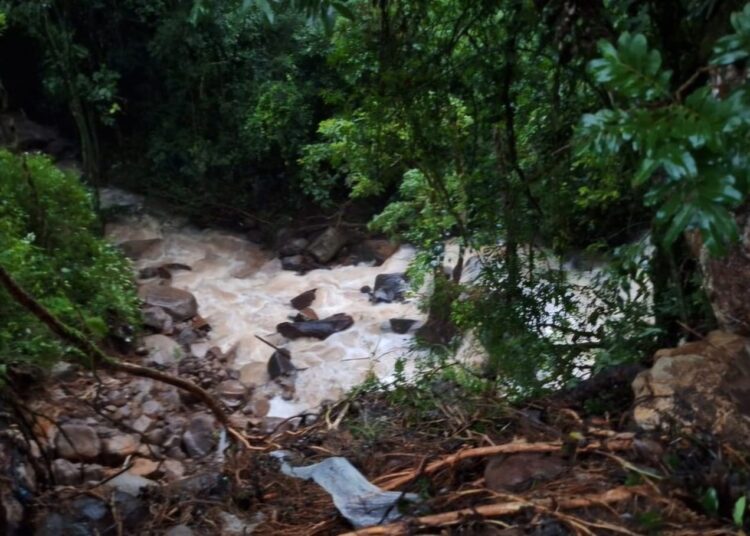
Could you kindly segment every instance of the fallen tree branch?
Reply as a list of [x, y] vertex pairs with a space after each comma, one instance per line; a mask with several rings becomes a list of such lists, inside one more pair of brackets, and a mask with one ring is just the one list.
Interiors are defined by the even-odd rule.
[[0, 265], [0, 283], [17, 303], [38, 318], [47, 328], [64, 341], [72, 345], [89, 358], [94, 365], [98, 365], [110, 370], [153, 379], [176, 387], [193, 395], [206, 405], [220, 423], [230, 430], [230, 425], [228, 417], [220, 405], [207, 391], [187, 380], [163, 373], [154, 369], [120, 361], [106, 354], [102, 349], [73, 327], [67, 325], [60, 320], [20, 286], [4, 267]]
[[[444, 468], [466, 459], [499, 455], [504, 454], [560, 452], [563, 447], [563, 442], [557, 442], [534, 443], [513, 443], [484, 447], [465, 449], [432, 462], [427, 465], [421, 473], [425, 475], [431, 475]], [[621, 438], [615, 437], [604, 443], [597, 441], [592, 442], [579, 450], [579, 452], [593, 451], [602, 449], [609, 450], [628, 450], [632, 444], [632, 435]], [[409, 470], [380, 477], [373, 482], [385, 490], [392, 490], [413, 480], [415, 471]]]
[[647, 490], [641, 486], [627, 487], [621, 486], [601, 493], [584, 495], [578, 497], [561, 499], [547, 498], [527, 501], [523, 500], [492, 504], [404, 520], [395, 523], [358, 530], [344, 534], [343, 536], [399, 536], [413, 533], [413, 529], [421, 527], [442, 527], [459, 523], [464, 519], [479, 516], [490, 518], [517, 514], [525, 508], [556, 509], [575, 509], [622, 502], [630, 499], [635, 496], [644, 494]]

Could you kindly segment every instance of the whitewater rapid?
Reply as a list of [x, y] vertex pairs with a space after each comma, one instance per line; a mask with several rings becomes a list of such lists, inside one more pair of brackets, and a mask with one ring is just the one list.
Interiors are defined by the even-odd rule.
[[[404, 357], [413, 362], [413, 334], [399, 335], [389, 329], [390, 318], [405, 318], [424, 321], [424, 314], [419, 311], [417, 295], [408, 296], [404, 303], [374, 304], [359, 290], [364, 286], [373, 286], [377, 274], [404, 272], [415, 253], [411, 247], [403, 246], [381, 266], [356, 265], [314, 270], [302, 275], [282, 269], [279, 259], [238, 233], [213, 229], [198, 229], [183, 220], [139, 212], [106, 225], [106, 235], [115, 245], [126, 241], [158, 238], [162, 240], [135, 262], [135, 269], [171, 263], [187, 264], [191, 271], [173, 271], [171, 285], [193, 293], [199, 303], [199, 313], [212, 327], [209, 341], [194, 345], [193, 352], [200, 357], [210, 346], [219, 346], [225, 353], [233, 349], [237, 356], [232, 366], [242, 370], [243, 378], [251, 376], [259, 386], [267, 382], [266, 365], [273, 350], [257, 339], [256, 334], [291, 352], [294, 365], [304, 370], [297, 373], [294, 396], [290, 401], [278, 396], [271, 399], [268, 417], [289, 417], [318, 406], [323, 402], [338, 400], [348, 391], [372, 375], [387, 381], [392, 376], [397, 358]], [[317, 289], [316, 298], [311, 306], [321, 319], [340, 312], [353, 316], [354, 326], [320, 341], [310, 338], [287, 340], [276, 332], [276, 325], [289, 319], [296, 312], [289, 303], [292, 298], [309, 289]], [[103, 204], [110, 206], [131, 205], [140, 201], [132, 195], [109, 189], [103, 196]]]

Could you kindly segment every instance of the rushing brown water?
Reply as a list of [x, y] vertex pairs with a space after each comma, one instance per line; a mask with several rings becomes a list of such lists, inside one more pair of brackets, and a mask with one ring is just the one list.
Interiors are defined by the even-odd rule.
[[[295, 366], [306, 369], [297, 373], [295, 397], [291, 400], [272, 398], [269, 416], [287, 417], [316, 406], [326, 400], [336, 400], [372, 373], [382, 379], [388, 379], [398, 358], [410, 354], [412, 335], [398, 335], [389, 329], [388, 320], [392, 318], [424, 319], [413, 296], [404, 303], [372, 304], [360, 288], [366, 285], [372, 286], [378, 273], [404, 272], [414, 254], [413, 249], [404, 246], [381, 266], [358, 265], [315, 270], [302, 275], [282, 270], [280, 261], [239, 234], [226, 231], [195, 228], [182, 221], [140, 213], [107, 226], [107, 235], [114, 244], [137, 239], [159, 238], [163, 241], [136, 262], [136, 268], [176, 262], [191, 265], [192, 271], [173, 272], [172, 286], [187, 290], [196, 296], [199, 306], [199, 314], [211, 324], [210, 342], [195, 345], [194, 352], [199, 355], [210, 346], [219, 346], [224, 352], [236, 346], [236, 366], [258, 376], [258, 383], [266, 382], [266, 364], [272, 350], [254, 337], [258, 335], [291, 351]], [[295, 312], [289, 303], [292, 298], [309, 289], [318, 289], [312, 307], [321, 318], [338, 313], [347, 313], [354, 318], [354, 326], [323, 341], [312, 339], [285, 340], [274, 328]], [[104, 191], [103, 202], [110, 205], [133, 203], [133, 196], [116, 190]]]

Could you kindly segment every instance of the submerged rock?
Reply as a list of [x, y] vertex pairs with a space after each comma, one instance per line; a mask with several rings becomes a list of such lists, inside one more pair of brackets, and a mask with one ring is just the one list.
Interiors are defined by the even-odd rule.
[[389, 321], [390, 327], [393, 332], [399, 334], [405, 334], [411, 329], [413, 325], [417, 323], [417, 320], [400, 318], [391, 318]]
[[148, 254], [152, 253], [156, 248], [162, 244], [163, 240], [160, 238], [152, 238], [150, 239], [139, 239], [126, 241], [119, 244], [119, 247], [127, 257], [133, 260], [137, 260], [142, 258]]
[[285, 322], [277, 325], [277, 331], [285, 337], [291, 339], [310, 337], [324, 340], [334, 333], [346, 330], [353, 325], [354, 321], [351, 316], [343, 313], [339, 313], [321, 320], [301, 322]]
[[141, 287], [139, 291], [139, 297], [144, 301], [147, 306], [153, 306], [160, 307], [170, 315], [174, 320], [181, 321], [188, 320], [197, 314], [198, 309], [197, 300], [190, 292], [169, 286], [152, 284]]

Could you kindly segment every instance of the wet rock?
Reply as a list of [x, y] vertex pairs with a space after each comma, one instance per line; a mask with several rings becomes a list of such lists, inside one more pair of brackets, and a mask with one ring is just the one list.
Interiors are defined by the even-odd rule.
[[135, 435], [129, 434], [119, 434], [103, 440], [103, 457], [105, 461], [112, 464], [116, 464], [122, 462], [126, 457], [136, 453], [140, 445], [140, 441]]
[[281, 257], [282, 270], [301, 272], [305, 272], [313, 269], [317, 266], [313, 260], [305, 255], [295, 255], [293, 256]]
[[314, 301], [316, 297], [316, 293], [317, 289], [312, 289], [302, 293], [291, 300], [292, 307], [298, 310], [302, 310], [309, 307]]
[[334, 333], [346, 330], [354, 324], [353, 318], [346, 314], [340, 313], [321, 320], [302, 322], [285, 322], [277, 325], [277, 331], [285, 337], [291, 339], [306, 337], [316, 338], [320, 340], [324, 340]]
[[199, 458], [207, 455], [216, 446], [217, 440], [215, 434], [215, 421], [213, 417], [204, 414], [200, 414], [192, 418], [182, 438], [185, 450], [190, 457]]
[[247, 391], [244, 385], [240, 381], [234, 380], [225, 380], [217, 388], [217, 392], [221, 400], [228, 408], [233, 409], [239, 407], [244, 401]]
[[151, 284], [143, 286], [139, 290], [139, 297], [144, 301], [147, 306], [155, 306], [160, 307], [170, 315], [174, 320], [181, 321], [187, 320], [197, 314], [198, 307], [196, 299], [190, 292], [169, 286]]
[[61, 426], [56, 439], [56, 447], [59, 456], [65, 459], [75, 461], [91, 461], [97, 458], [101, 452], [102, 446], [101, 442], [95, 430], [91, 426], [75, 424], [66, 424]]
[[566, 468], [564, 461], [561, 456], [535, 453], [521, 453], [513, 455], [492, 458], [488, 463], [484, 474], [486, 487], [494, 491], [500, 492], [504, 491], [517, 492], [527, 489], [536, 483], [553, 479], [563, 473]]
[[361, 261], [368, 262], [374, 262], [376, 266], [379, 266], [394, 254], [399, 248], [399, 244], [383, 239], [368, 239], [354, 247], [354, 253]]
[[152, 254], [162, 244], [163, 240], [160, 238], [152, 238], [150, 239], [143, 239], [131, 240], [123, 242], [118, 245], [119, 247], [127, 257], [133, 260], [137, 260]]
[[149, 365], [154, 365], [162, 367], [168, 367], [177, 364], [185, 355], [181, 346], [173, 339], [162, 334], [157, 334], [144, 337], [143, 342], [145, 346], [149, 349], [149, 355], [144, 362]]
[[267, 364], [259, 362], [249, 363], [243, 366], [240, 370], [240, 375], [239, 379], [242, 384], [247, 387], [254, 387], [266, 383], [269, 379], [267, 372]]
[[750, 438], [750, 361], [749, 340], [738, 335], [720, 331], [714, 331], [701, 341], [688, 343], [676, 348], [661, 350], [656, 353], [652, 368], [638, 374], [633, 382], [633, 389], [636, 401], [634, 409], [634, 420], [639, 427], [646, 430], [676, 429], [688, 433], [707, 432], [736, 446], [746, 445]]
[[143, 322], [144, 326], [151, 328], [159, 333], [170, 334], [173, 328], [173, 322], [172, 317], [168, 314], [160, 307], [151, 306], [143, 309], [142, 314]]
[[288, 241], [282, 245], [279, 249], [279, 257], [288, 257], [302, 254], [305, 250], [309, 244], [308, 240], [304, 238], [293, 238]]
[[267, 375], [273, 380], [281, 376], [294, 373], [296, 369], [292, 363], [291, 358], [291, 354], [286, 349], [277, 349], [269, 359], [267, 366]]
[[348, 239], [347, 235], [340, 229], [335, 227], [329, 227], [320, 236], [319, 235], [307, 249], [314, 259], [321, 263], [326, 263], [332, 260], [343, 246], [344, 246]]
[[370, 286], [366, 285], [360, 288], [360, 292], [364, 294], [370, 294], [372, 293], [372, 289]]
[[52, 461], [52, 472], [56, 485], [62, 485], [71, 486], [80, 484], [83, 479], [83, 475], [82, 466], [61, 458]]
[[197, 331], [190, 326], [185, 326], [179, 330], [179, 334], [177, 335], [176, 340], [179, 345], [184, 348], [188, 348], [202, 338], [202, 334]]
[[393, 318], [388, 321], [393, 332], [399, 334], [404, 334], [408, 332], [417, 321], [412, 319]]
[[157, 486], [157, 483], [153, 481], [140, 476], [125, 472], [106, 482], [105, 485], [112, 488], [135, 497], [139, 495], [144, 488]]
[[404, 297], [404, 293], [408, 290], [408, 283], [405, 273], [392, 273], [390, 274], [380, 274], [376, 276], [374, 288], [370, 298], [372, 302], [377, 303], [381, 302], [388, 303], [396, 301], [403, 301]]

